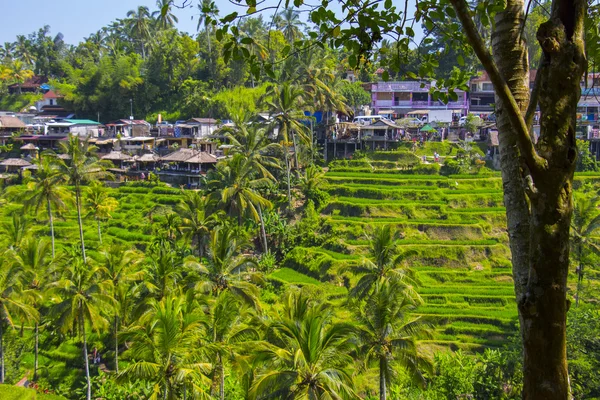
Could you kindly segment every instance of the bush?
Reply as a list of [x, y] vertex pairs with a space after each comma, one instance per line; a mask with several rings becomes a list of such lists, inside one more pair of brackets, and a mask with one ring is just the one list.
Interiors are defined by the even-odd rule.
[[415, 174], [420, 175], [436, 175], [440, 173], [441, 168], [439, 164], [435, 163], [433, 164], [425, 164], [419, 165], [413, 168], [412, 172]]

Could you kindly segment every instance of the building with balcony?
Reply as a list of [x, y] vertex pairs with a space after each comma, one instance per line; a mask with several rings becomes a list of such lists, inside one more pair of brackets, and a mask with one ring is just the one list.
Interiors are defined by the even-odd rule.
[[448, 109], [455, 110], [456, 114], [466, 115], [469, 103], [466, 92], [459, 90], [455, 90], [458, 96], [458, 101], [450, 101], [446, 104], [439, 100], [433, 100], [430, 90], [434, 84], [414, 81], [385, 82], [381, 81], [376, 83], [371, 84], [372, 108], [376, 114], [385, 115], [390, 115], [394, 118], [401, 118], [413, 111], [419, 109], [431, 110], [432, 109]]

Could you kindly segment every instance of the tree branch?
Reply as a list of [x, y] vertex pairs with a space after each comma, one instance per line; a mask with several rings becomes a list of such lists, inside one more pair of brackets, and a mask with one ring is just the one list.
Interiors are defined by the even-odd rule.
[[522, 116], [516, 101], [503, 77], [500, 73], [489, 51], [486, 47], [470, 15], [470, 10], [468, 5], [465, 0], [450, 0], [455, 10], [467, 37], [476, 54], [490, 77], [497, 95], [501, 100], [507, 109], [508, 117], [517, 136], [517, 142], [527, 165], [532, 172], [545, 169], [547, 165], [547, 161], [543, 158], [539, 156], [533, 145], [525, 119]]
[[544, 69], [546, 65], [544, 61], [544, 57], [542, 57], [539, 63], [533, 88], [531, 94], [530, 101], [528, 107], [526, 111], [525, 120], [527, 126], [530, 133], [531, 140], [534, 141], [533, 128], [533, 121], [534, 117], [537, 107], [541, 90], [541, 83], [542, 69]]

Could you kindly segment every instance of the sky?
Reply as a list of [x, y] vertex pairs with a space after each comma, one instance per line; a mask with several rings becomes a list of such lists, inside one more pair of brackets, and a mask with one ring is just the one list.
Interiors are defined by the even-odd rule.
[[[16, 41], [16, 35], [27, 35], [38, 30], [45, 25], [50, 25], [52, 37], [60, 32], [64, 35], [65, 43], [76, 44], [118, 18], [125, 18], [128, 11], [140, 5], [146, 5], [151, 12], [157, 9], [156, 0], [13, 0], [2, 0], [2, 12], [3, 20], [0, 24], [0, 43]], [[174, 8], [174, 12], [179, 20], [178, 29], [190, 33], [196, 32], [198, 10], [196, 6], [199, 0], [190, 0], [194, 8], [180, 9]], [[239, 9], [227, 0], [215, 0], [222, 16]], [[181, 5], [184, 0], [175, 0], [175, 4]]]

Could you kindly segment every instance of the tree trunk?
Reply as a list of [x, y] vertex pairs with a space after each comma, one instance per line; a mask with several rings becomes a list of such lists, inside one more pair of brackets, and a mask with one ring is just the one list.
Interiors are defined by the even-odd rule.
[[47, 208], [49, 220], [50, 228], [51, 239], [52, 251], [52, 257], [54, 260], [55, 256], [55, 239], [54, 230], [53, 219], [50, 200], [48, 198], [47, 203]]
[[218, 359], [219, 367], [218, 365], [219, 371], [219, 396], [220, 400], [225, 400], [224, 389], [224, 379], [225, 381], [224, 372], [224, 366], [222, 358], [220, 354], [218, 355]]
[[102, 241], [101, 228], [101, 224], [100, 219], [97, 219], [97, 227], [99, 240], [99, 244], [102, 245]]
[[119, 371], [119, 362], [118, 364], [119, 358], [119, 350], [118, 329], [118, 319], [119, 319], [118, 315], [115, 315], [114, 321], [115, 345], [115, 371], [118, 375]]
[[85, 324], [83, 310], [80, 310], [80, 319], [81, 329], [83, 340], [83, 351], [85, 371], [86, 381], [86, 400], [91, 400], [91, 384], [89, 367], [89, 363], [87, 345], [87, 341], [85, 328]]
[[3, 322], [4, 321], [0, 320], [0, 384], [4, 384], [5, 376], [5, 359], [4, 355], [3, 338]]
[[[575, 139], [576, 108], [580, 93], [579, 82], [585, 63], [583, 52], [582, 32], [585, 4], [584, 0], [555, 0], [552, 9], [552, 19], [541, 26], [537, 36], [544, 49], [544, 63], [539, 72], [541, 123], [541, 134], [534, 150], [530, 150], [518, 135], [511, 108], [501, 100], [499, 93], [496, 97], [496, 111], [500, 142], [501, 162], [509, 236], [524, 355], [524, 399], [569, 399], [570, 393], [566, 355], [566, 321], [567, 305], [566, 294], [569, 259], [569, 232], [572, 209], [572, 182], [576, 156]], [[506, 10], [497, 14], [492, 43], [495, 59], [501, 75], [507, 83], [522, 114], [526, 111], [529, 99], [528, 65], [526, 45], [521, 39], [524, 5], [522, 0], [508, 0]], [[542, 164], [532, 163], [530, 157], [533, 152], [542, 158]]]
[[300, 168], [299, 166], [296, 141], [296, 136], [294, 131], [292, 129], [292, 139], [294, 155], [294, 161], [296, 170], [298, 170]]
[[584, 266], [582, 260], [582, 247], [581, 243], [578, 243], [577, 250], [578, 248], [577, 255], [578, 264], [577, 277], [578, 277], [575, 298], [575, 304], [577, 308], [579, 304], [580, 293], [583, 277], [583, 270]]
[[385, 362], [382, 358], [379, 361], [379, 397], [380, 400], [386, 400], [387, 396], [386, 382], [385, 377]]
[[287, 189], [288, 199], [288, 209], [291, 210], [292, 206], [291, 202], [292, 200], [291, 193], [290, 172], [290, 166], [289, 159], [288, 148], [289, 147], [285, 146], [284, 153], [285, 157], [286, 169]]
[[266, 233], [262, 210], [261, 206], [259, 204], [258, 208], [258, 212], [261, 226], [261, 233], [263, 244], [263, 250], [265, 254], [268, 252], [268, 247]]
[[33, 382], [37, 381], [38, 362], [39, 350], [39, 326], [37, 322], [35, 323], [34, 332], [35, 337], [34, 340], [34, 365]]
[[84, 241], [83, 230], [82, 220], [81, 213], [81, 201], [80, 188], [78, 183], [76, 186], [76, 194], [77, 212], [79, 228], [80, 238], [81, 243], [82, 255], [84, 263], [88, 262], [87, 261], [86, 258]]

